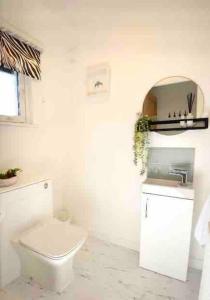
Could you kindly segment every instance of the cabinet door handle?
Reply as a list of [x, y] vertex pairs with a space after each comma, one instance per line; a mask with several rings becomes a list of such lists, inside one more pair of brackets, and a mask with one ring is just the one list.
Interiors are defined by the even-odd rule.
[[145, 214], [145, 218], [148, 218], [148, 200], [147, 198], [146, 203]]

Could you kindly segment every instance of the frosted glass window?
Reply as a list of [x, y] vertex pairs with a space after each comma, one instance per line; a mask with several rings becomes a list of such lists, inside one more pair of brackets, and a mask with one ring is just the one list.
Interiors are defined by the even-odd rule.
[[3, 116], [7, 116], [11, 117], [20, 115], [19, 114], [19, 108], [18, 89], [18, 76], [16, 72], [12, 73], [7, 72], [0, 70], [0, 115]]

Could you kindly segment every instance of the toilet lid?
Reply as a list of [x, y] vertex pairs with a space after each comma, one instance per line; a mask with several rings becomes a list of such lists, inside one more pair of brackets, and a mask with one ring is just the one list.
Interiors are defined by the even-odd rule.
[[48, 221], [33, 228], [22, 235], [19, 240], [22, 245], [40, 254], [53, 259], [59, 258], [64, 256], [71, 252], [75, 248], [81, 244], [86, 240], [87, 236], [86, 232], [78, 226], [70, 224], [66, 222], [62, 222], [55, 219], [51, 219], [53, 220]]

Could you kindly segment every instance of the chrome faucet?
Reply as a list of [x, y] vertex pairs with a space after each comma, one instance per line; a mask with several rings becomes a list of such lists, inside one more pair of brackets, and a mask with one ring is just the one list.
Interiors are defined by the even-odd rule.
[[188, 171], [183, 169], [178, 168], [174, 168], [171, 172], [170, 170], [168, 174], [173, 175], [175, 175], [181, 177], [181, 183], [182, 185], [186, 185], [188, 181]]

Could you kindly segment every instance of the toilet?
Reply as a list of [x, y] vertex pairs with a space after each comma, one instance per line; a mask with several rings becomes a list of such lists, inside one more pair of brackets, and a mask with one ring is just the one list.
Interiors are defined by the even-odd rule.
[[87, 236], [86, 232], [81, 228], [75, 225], [72, 225], [67, 222], [61, 222], [54, 218], [52, 218], [35, 226], [23, 233], [13, 241], [21, 262], [22, 275], [29, 278], [32, 278], [42, 286], [47, 289], [58, 292], [62, 292], [73, 280], [73, 271], [72, 267], [73, 263], [73, 259], [75, 255], [80, 249], [86, 240]]
[[49, 179], [45, 180], [21, 183], [17, 186], [8, 188], [4, 190], [0, 190], [0, 214], [4, 216], [0, 224], [0, 286], [1, 288], [8, 284], [21, 275], [34, 280], [44, 288], [58, 292], [62, 292], [73, 280], [73, 261], [75, 256], [87, 239], [87, 232], [79, 226], [67, 222], [62, 222], [53, 217], [53, 202], [52, 183]]

